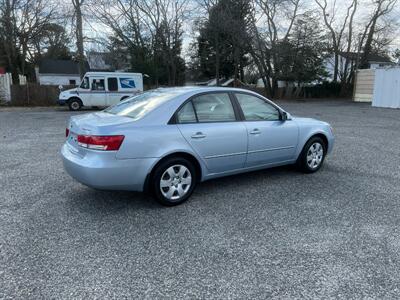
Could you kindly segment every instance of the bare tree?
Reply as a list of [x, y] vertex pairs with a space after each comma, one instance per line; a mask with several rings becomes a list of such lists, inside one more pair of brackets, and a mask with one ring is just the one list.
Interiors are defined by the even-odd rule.
[[[256, 0], [253, 12], [251, 36], [253, 37], [253, 48], [250, 52], [253, 59], [258, 69], [268, 93], [274, 97], [277, 87], [278, 75], [280, 68], [277, 57], [279, 54], [277, 45], [281, 41], [286, 41], [291, 33], [294, 23], [300, 13], [300, 0], [285, 0], [281, 1], [275, 0]], [[257, 17], [256, 15], [259, 10], [262, 14]], [[262, 23], [261, 27], [258, 23]]]
[[187, 8], [188, 0], [143, 0], [137, 2], [137, 6], [141, 12], [145, 17], [146, 22], [149, 26], [154, 42], [159, 41], [164, 59], [168, 67], [168, 85], [174, 85], [178, 82], [176, 80], [177, 70], [177, 63], [176, 58], [178, 57], [181, 50], [182, 27], [187, 15]]
[[368, 68], [368, 57], [371, 53], [374, 36], [378, 30], [377, 26], [378, 22], [382, 17], [391, 13], [394, 7], [398, 0], [375, 0], [374, 2], [375, 6], [374, 10], [366, 27], [362, 35], [360, 46], [364, 48], [363, 49], [360, 60], [359, 65], [362, 68]]
[[2, 0], [0, 7], [1, 20], [0, 23], [4, 31], [0, 34], [0, 38], [4, 44], [4, 50], [8, 65], [12, 72], [15, 80], [18, 78], [17, 74], [27, 74], [26, 65], [27, 61], [33, 61], [35, 56], [33, 43], [42, 33], [53, 18], [55, 9], [52, 5], [42, 0]]
[[[188, 0], [128, 0], [128, 2], [121, 0], [97, 2], [96, 9], [91, 12], [104, 24], [110, 27], [113, 31], [124, 43], [129, 48], [135, 50], [135, 54], [138, 60], [148, 60], [150, 56], [154, 59], [152, 64], [155, 69], [160, 67], [159, 57], [162, 57], [162, 64], [166, 65], [168, 72], [168, 85], [174, 85], [178, 83], [177, 70], [179, 62], [181, 49], [181, 43], [183, 31], [183, 24], [186, 19], [188, 8]], [[153, 73], [158, 76], [157, 70]], [[155, 78], [157, 84], [159, 79]]]
[[85, 65], [84, 46], [83, 25], [82, 7], [84, 3], [84, 0], [72, 0], [73, 7], [74, 11], [74, 16], [76, 24], [75, 25], [75, 33], [77, 52], [76, 58], [77, 58], [79, 66], [79, 73], [81, 78], [83, 77], [85, 70]]
[[[342, 50], [343, 44], [343, 40], [346, 28], [348, 28], [348, 37], [346, 50], [349, 52], [351, 48], [352, 43], [353, 27], [353, 21], [357, 8], [358, 0], [352, 0], [349, 6], [347, 7], [345, 16], [342, 23], [338, 25], [338, 28], [335, 28], [334, 24], [336, 20], [337, 3], [334, 1], [331, 10], [328, 6], [328, 0], [314, 0], [321, 10], [323, 19], [332, 40], [332, 48], [334, 56], [334, 68], [333, 81], [337, 81], [339, 78], [339, 70], [340, 60], [339, 62], [340, 53]], [[345, 77], [347, 77], [347, 69], [349, 65], [350, 61], [348, 56], [345, 56]]]

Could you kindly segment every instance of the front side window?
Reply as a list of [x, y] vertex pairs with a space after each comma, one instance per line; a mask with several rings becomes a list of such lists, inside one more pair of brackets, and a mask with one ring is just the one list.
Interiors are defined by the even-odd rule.
[[182, 124], [185, 123], [193, 123], [197, 122], [196, 116], [194, 111], [192, 102], [190, 101], [189, 101], [181, 108], [177, 114], [177, 122]]
[[177, 96], [177, 92], [167, 92], [155, 90], [139, 94], [141, 95], [134, 96], [116, 104], [103, 111], [111, 114], [130, 117], [137, 120], [143, 117], [148, 113], [162, 104], [167, 101]]
[[85, 89], [89, 89], [89, 79], [88, 77], [84, 77], [80, 86], [80, 88]]
[[105, 90], [104, 79], [105, 78], [93, 78], [92, 81], [92, 90], [103, 91]]
[[244, 115], [246, 121], [269, 121], [280, 120], [280, 115], [278, 109], [269, 103], [257, 97], [250, 95], [237, 93], [235, 95], [240, 105]]
[[236, 121], [234, 110], [228, 94], [226, 93], [218, 93], [210, 94], [212, 93], [198, 96], [192, 100], [197, 116], [199, 122], [221, 122]]
[[108, 78], [107, 80], [108, 86], [108, 90], [111, 91], [118, 91], [118, 83], [117, 78]]

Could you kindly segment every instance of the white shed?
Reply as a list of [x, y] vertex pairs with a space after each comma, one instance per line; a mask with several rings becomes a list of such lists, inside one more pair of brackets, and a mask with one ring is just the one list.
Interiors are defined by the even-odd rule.
[[397, 68], [377, 69], [375, 71], [375, 75], [374, 88], [373, 93], [372, 106], [379, 107], [396, 108], [400, 108], [400, 69], [398, 66]]
[[366, 69], [357, 71], [354, 93], [354, 101], [361, 102], [372, 102], [372, 106], [376, 107], [395, 108], [400, 108], [400, 67], [392, 67], [388, 68]]

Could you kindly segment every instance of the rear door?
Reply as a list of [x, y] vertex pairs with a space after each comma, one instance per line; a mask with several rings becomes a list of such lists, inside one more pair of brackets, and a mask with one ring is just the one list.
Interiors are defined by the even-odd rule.
[[281, 121], [279, 109], [271, 103], [261, 98], [251, 94], [241, 93], [234, 93], [235, 96], [243, 113], [244, 123], [247, 129], [248, 139], [248, 151], [246, 167], [251, 167], [284, 162], [293, 160], [295, 155], [295, 151], [298, 141], [298, 127], [296, 123], [291, 120]]
[[242, 122], [238, 121], [239, 117], [235, 111], [229, 94], [223, 92], [213, 93], [207, 93], [194, 97], [183, 106], [178, 112], [176, 117], [177, 125], [186, 140], [194, 150], [205, 162], [207, 167], [211, 173], [218, 173], [243, 168], [246, 159], [247, 143], [247, 133], [246, 128]]

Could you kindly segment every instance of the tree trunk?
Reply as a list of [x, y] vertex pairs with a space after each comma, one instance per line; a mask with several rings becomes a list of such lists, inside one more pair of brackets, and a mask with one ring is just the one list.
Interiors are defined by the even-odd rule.
[[364, 50], [361, 56], [360, 64], [360, 68], [362, 69], [366, 69], [369, 68], [368, 61], [368, 57], [371, 51], [372, 47], [373, 36], [375, 32], [376, 22], [377, 22], [377, 18], [375, 18], [372, 23], [369, 30], [367, 37], [366, 44], [365, 42]]
[[83, 1], [79, 0], [73, 0], [75, 10], [76, 20], [76, 26], [75, 33], [76, 37], [77, 55], [79, 70], [80, 77], [82, 78], [85, 72], [84, 50], [83, 39], [83, 23], [81, 7]]
[[220, 57], [219, 40], [217, 33], [215, 37], [216, 51], [216, 60], [215, 69], [216, 85], [219, 86], [220, 68]]
[[337, 82], [338, 78], [339, 60], [339, 55], [337, 51], [335, 51], [334, 58], [334, 68], [333, 81], [336, 82]]

